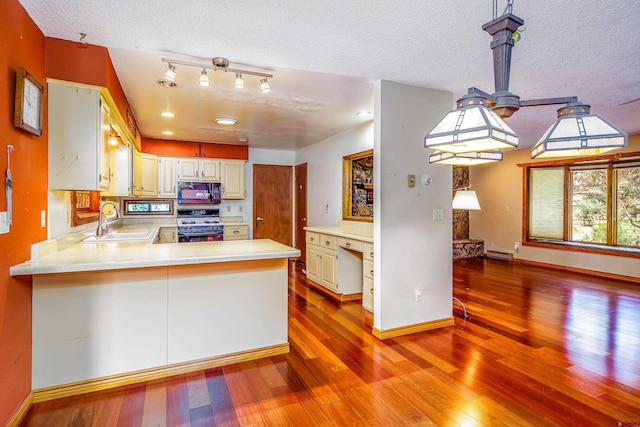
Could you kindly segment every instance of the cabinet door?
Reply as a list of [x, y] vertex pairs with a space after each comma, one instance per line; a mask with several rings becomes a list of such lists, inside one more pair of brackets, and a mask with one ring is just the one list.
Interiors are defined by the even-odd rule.
[[181, 180], [197, 180], [199, 173], [199, 164], [197, 158], [185, 158], [177, 160], [177, 178]]
[[142, 153], [142, 169], [143, 173], [142, 180], [142, 194], [145, 196], [156, 196], [158, 193], [158, 157], [155, 155], [146, 153]]
[[321, 262], [320, 271], [321, 276], [320, 278], [321, 284], [328, 288], [332, 290], [337, 291], [338, 287], [336, 283], [336, 266], [337, 256], [334, 251], [327, 251], [321, 250], [320, 255]]
[[211, 159], [200, 159], [199, 164], [199, 177], [198, 179], [210, 181], [220, 181], [220, 161]]
[[373, 291], [374, 293], [373, 284], [373, 279], [366, 277], [363, 278], [362, 301], [362, 306], [369, 311], [373, 311]]
[[222, 199], [245, 199], [245, 161], [239, 160], [224, 160], [221, 162], [222, 174], [221, 180], [222, 188]]
[[158, 182], [158, 195], [162, 197], [177, 197], [176, 188], [176, 158], [160, 157], [159, 159]]
[[159, 233], [157, 243], [161, 244], [164, 243], [178, 243], [177, 231], [177, 227], [161, 227]]
[[108, 157], [103, 165], [103, 151], [108, 152], [108, 147], [103, 146], [103, 118], [107, 124], [103, 113], [99, 88], [79, 87], [62, 83], [48, 82], [48, 187], [52, 190], [73, 190], [102, 191], [108, 188]]
[[129, 196], [133, 194], [132, 185], [132, 164], [133, 160], [131, 157], [132, 151], [130, 147], [130, 143], [125, 144], [127, 145], [119, 144], [115, 147], [111, 147], [110, 152], [110, 182], [109, 191], [104, 195], [113, 197], [114, 196]]
[[98, 161], [100, 166], [99, 183], [100, 190], [109, 190], [110, 172], [109, 141], [111, 129], [110, 114], [109, 109], [105, 101], [101, 97], [100, 101], [101, 113], [101, 136], [99, 157]]
[[311, 245], [307, 244], [306, 247], [307, 258], [306, 263], [306, 277], [314, 282], [319, 283], [318, 271], [319, 267], [319, 253], [317, 245]]
[[134, 159], [133, 166], [134, 174], [133, 172], [134, 178], [134, 195], [142, 195], [143, 187], [143, 160], [142, 153], [137, 150], [134, 150]]

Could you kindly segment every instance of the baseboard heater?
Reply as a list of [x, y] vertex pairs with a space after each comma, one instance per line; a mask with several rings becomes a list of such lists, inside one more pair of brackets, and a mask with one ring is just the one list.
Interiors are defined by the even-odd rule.
[[507, 261], [513, 261], [514, 258], [512, 253], [492, 250], [487, 250], [485, 256], [489, 258]]

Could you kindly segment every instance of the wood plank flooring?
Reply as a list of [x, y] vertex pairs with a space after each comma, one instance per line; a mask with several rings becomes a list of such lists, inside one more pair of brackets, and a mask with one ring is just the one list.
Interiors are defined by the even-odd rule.
[[412, 426], [599, 426], [640, 425], [640, 286], [630, 283], [475, 257], [454, 262], [454, 295], [465, 303], [469, 317], [464, 320], [461, 306], [455, 303], [456, 326], [382, 341], [371, 336], [371, 318], [356, 301], [339, 305], [310, 289], [299, 266], [292, 264], [290, 271], [289, 313], [289, 354], [33, 405], [22, 426]]

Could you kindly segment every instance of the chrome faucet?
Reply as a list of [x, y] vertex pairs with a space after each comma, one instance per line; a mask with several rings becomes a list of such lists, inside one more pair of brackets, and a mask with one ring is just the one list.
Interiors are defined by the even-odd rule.
[[96, 237], [98, 238], [102, 237], [107, 234], [108, 234], [109, 230], [108, 226], [106, 222], [106, 217], [103, 221], [103, 208], [107, 205], [112, 205], [116, 214], [116, 219], [120, 219], [120, 214], [117, 206], [114, 202], [106, 201], [100, 206], [99, 210], [98, 225], [96, 231]]

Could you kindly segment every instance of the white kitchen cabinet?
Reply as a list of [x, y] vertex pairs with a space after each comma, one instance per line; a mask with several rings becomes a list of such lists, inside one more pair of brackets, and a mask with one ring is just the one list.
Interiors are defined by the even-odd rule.
[[245, 186], [245, 160], [221, 160], [221, 175], [222, 199], [244, 199], [246, 195]]
[[163, 197], [177, 197], [176, 188], [176, 177], [177, 179], [176, 169], [177, 159], [169, 157], [159, 157], [158, 166], [158, 196]]
[[167, 243], [177, 243], [178, 241], [177, 226], [171, 226], [167, 227], [160, 227], [158, 238], [156, 243], [160, 244]]
[[373, 244], [368, 240], [361, 239], [357, 236], [350, 237], [344, 233], [334, 233], [329, 230], [309, 228], [306, 232], [306, 277], [312, 282], [329, 291], [335, 297], [343, 301], [355, 299], [361, 293], [363, 307], [373, 312]]
[[216, 159], [190, 158], [182, 158], [177, 160], [177, 178], [180, 180], [191, 180], [195, 181], [199, 180], [210, 181], [220, 181], [220, 160]]
[[249, 230], [248, 224], [239, 224], [225, 223], [224, 228], [224, 241], [241, 240], [248, 240], [248, 228]]
[[133, 144], [129, 142], [125, 144], [120, 144], [110, 148], [110, 183], [108, 192], [104, 193], [105, 196], [118, 197], [130, 196], [134, 194], [133, 185]]
[[158, 156], [147, 153], [141, 153], [142, 161], [142, 196], [158, 196]]
[[133, 151], [133, 176], [134, 178], [133, 183], [134, 191], [134, 195], [138, 196], [142, 195], [143, 189], [143, 160], [142, 153], [135, 148]]
[[48, 189], [65, 190], [107, 191], [109, 187], [109, 171], [110, 163], [109, 152], [110, 110], [101, 93], [102, 88], [93, 86], [71, 83], [48, 79]]

